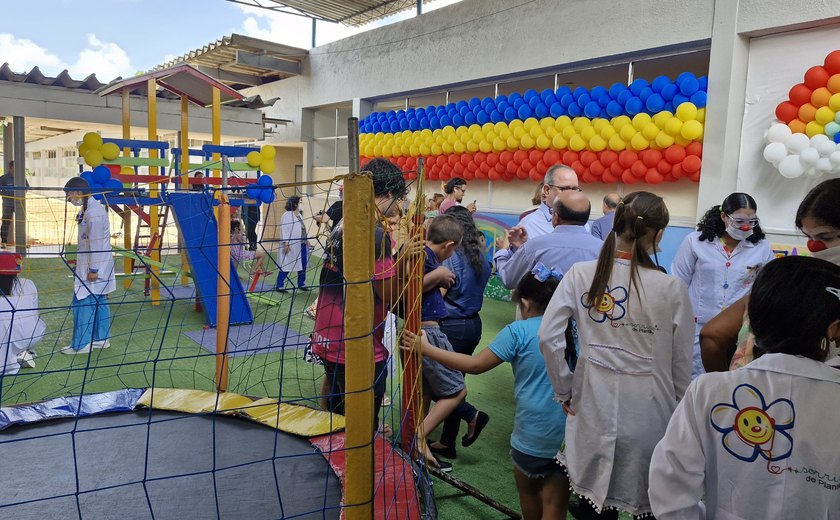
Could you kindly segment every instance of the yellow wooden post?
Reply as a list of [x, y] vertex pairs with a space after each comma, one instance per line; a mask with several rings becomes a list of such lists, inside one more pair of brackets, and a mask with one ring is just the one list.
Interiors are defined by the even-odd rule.
[[[147, 108], [148, 116], [147, 120], [148, 136], [148, 140], [153, 141], [157, 140], [156, 101], [156, 80], [153, 78], [148, 80], [147, 85], [148, 94], [147, 97]], [[152, 305], [160, 305], [160, 293], [159, 274], [160, 268], [156, 266], [151, 266], [151, 293]], [[159, 214], [157, 205], [151, 205], [149, 209], [150, 227], [150, 241], [159, 231]], [[159, 187], [158, 183], [150, 183], [149, 188], [149, 194], [151, 198], [155, 198], [159, 196]], [[157, 262], [161, 261], [160, 247], [157, 247], [151, 250], [151, 258]], [[155, 166], [149, 166], [149, 175], [159, 175], [159, 168]], [[153, 149], [149, 149], [149, 158], [159, 158], [158, 151]]]
[[374, 260], [374, 240], [373, 183], [371, 177], [355, 173], [348, 176], [344, 183], [344, 228], [343, 235], [344, 275], [346, 280], [345, 301], [354, 303], [345, 306], [344, 319], [345, 354], [346, 472], [346, 490], [345, 511], [347, 520], [373, 519], [373, 484], [374, 462], [373, 434], [375, 430], [373, 385], [374, 379], [373, 315], [374, 299], [372, 283]]
[[218, 202], [218, 265], [216, 327], [216, 385], [219, 392], [227, 391], [228, 383], [228, 340], [230, 309], [230, 269], [231, 265], [230, 254], [230, 205], [225, 193], [221, 190], [216, 192], [216, 198]]
[[[221, 106], [221, 93], [218, 87], [213, 86], [212, 91], [212, 145], [221, 145], [221, 114], [220, 110]], [[213, 177], [220, 177], [220, 168], [213, 168]], [[220, 161], [220, 154], [216, 153], [212, 155], [212, 161]]]
[[[121, 90], [122, 102], [122, 138], [127, 140], [131, 139], [131, 131], [130, 122], [131, 118], [130, 111], [130, 93], [128, 87]], [[123, 245], [125, 249], [130, 250], [133, 248], [132, 237], [132, 213], [127, 204], [124, 208], [123, 217], [124, 229], [123, 227], [124, 236]], [[124, 266], [123, 270], [125, 274], [130, 274], [132, 270], [132, 262], [130, 258], [125, 257], [123, 262]], [[125, 290], [130, 288], [133, 278], [127, 275], [123, 282]], [[132, 151], [127, 146], [122, 149], [123, 157], [130, 157]]]
[[[189, 135], [188, 115], [189, 109], [189, 102], [187, 97], [182, 95], [180, 99], [181, 103], [181, 134], [179, 146], [181, 150], [180, 168], [181, 174], [180, 185], [181, 189], [189, 189]], [[188, 284], [189, 265], [183, 239], [179, 232], [178, 238], [181, 260], [182, 271], [181, 281], [182, 285]]]

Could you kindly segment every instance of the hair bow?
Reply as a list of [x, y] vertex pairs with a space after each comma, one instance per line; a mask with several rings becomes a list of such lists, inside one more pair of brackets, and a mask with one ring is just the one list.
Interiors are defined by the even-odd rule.
[[840, 289], [832, 287], [826, 287], [827, 291], [832, 294], [840, 300]]
[[563, 278], [563, 273], [555, 267], [549, 269], [544, 263], [540, 262], [532, 269], [531, 273], [538, 281], [542, 282], [546, 282], [549, 278], [553, 277], [559, 280]]

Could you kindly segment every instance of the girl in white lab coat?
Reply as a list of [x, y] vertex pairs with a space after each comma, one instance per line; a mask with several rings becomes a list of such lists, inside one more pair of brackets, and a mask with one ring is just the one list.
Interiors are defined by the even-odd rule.
[[109, 349], [110, 313], [107, 296], [116, 289], [114, 266], [110, 241], [110, 223], [105, 207], [97, 200], [91, 196], [88, 182], [79, 177], [74, 177], [66, 183], [64, 189], [68, 202], [80, 209], [76, 217], [78, 233], [77, 256], [74, 277], [74, 293], [72, 304], [74, 323], [72, 344], [60, 350], [64, 354], [87, 354], [92, 349]]
[[715, 518], [726, 519], [840, 519], [840, 453], [836, 437], [840, 427], [840, 415], [835, 411], [840, 398], [840, 372], [826, 364], [840, 349], [840, 267], [824, 260], [793, 255], [773, 261], [764, 268], [755, 281], [747, 309], [756, 341], [765, 354], [743, 368], [728, 372], [709, 373], [693, 381], [673, 415], [664, 436], [655, 449], [650, 470], [650, 502], [658, 520]]
[[32, 281], [18, 276], [21, 269], [22, 258], [20, 254], [12, 253], [0, 253], [0, 364], [0, 375], [9, 375], [16, 374], [20, 368], [35, 368], [33, 347], [42, 339], [46, 327], [43, 321], [39, 318], [37, 289]]
[[716, 315], [748, 293], [760, 268], [775, 258], [756, 215], [757, 206], [755, 201], [750, 195], [743, 193], [733, 193], [726, 197], [721, 205], [712, 207], [697, 224], [697, 231], [685, 237], [672, 263], [671, 273], [684, 281], [688, 286], [696, 322], [692, 377], [696, 377], [705, 372], [701, 358], [699, 334], [703, 326]]
[[[626, 196], [616, 210], [613, 229], [608, 235], [597, 261], [577, 263], [564, 276], [547, 309], [539, 332], [540, 344], [554, 392], [567, 414], [564, 449], [557, 458], [566, 469], [573, 492], [582, 496], [575, 514], [578, 518], [617, 518], [619, 509], [638, 516], [650, 513], [647, 478], [652, 450], [664, 432], [669, 419], [690, 381], [692, 337], [694, 333], [693, 316], [686, 286], [681, 280], [661, 272], [651, 258], [670, 218], [662, 198], [647, 192], [635, 192]], [[580, 352], [575, 371], [571, 372], [565, 358], [566, 340], [564, 334], [571, 317], [578, 326]]]
[[288, 198], [285, 208], [285, 212], [280, 219], [280, 232], [279, 247], [277, 255], [277, 260], [279, 271], [275, 290], [285, 292], [285, 282], [290, 272], [297, 272], [297, 289], [307, 291], [306, 284], [306, 273], [309, 249], [305, 226], [300, 215], [300, 197], [295, 196]]

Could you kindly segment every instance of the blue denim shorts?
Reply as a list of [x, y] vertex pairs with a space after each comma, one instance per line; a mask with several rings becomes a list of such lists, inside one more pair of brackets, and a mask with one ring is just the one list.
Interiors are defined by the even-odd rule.
[[510, 454], [514, 467], [527, 477], [532, 479], [541, 478], [546, 478], [556, 473], [562, 472], [563, 469], [554, 458], [545, 458], [532, 456], [515, 449], [511, 448]]

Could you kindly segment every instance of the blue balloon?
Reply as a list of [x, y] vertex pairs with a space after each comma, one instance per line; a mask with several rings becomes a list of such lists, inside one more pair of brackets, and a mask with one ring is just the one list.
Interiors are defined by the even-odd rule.
[[262, 175], [258, 177], [258, 182], [257, 182], [259, 186], [272, 186], [273, 184], [273, 179], [268, 175]]
[[429, 119], [429, 118], [424, 116], [420, 118], [419, 123], [421, 129], [430, 129], [431, 127], [431, 123]]
[[246, 196], [247, 198], [259, 200], [262, 190], [258, 184], [249, 184], [246, 188]]
[[445, 107], [445, 108], [447, 111], [456, 110], [458, 107], [456, 103], [452, 102], [449, 102]]
[[497, 104], [502, 101], [506, 102], [510, 102], [510, 100], [507, 95], [501, 94], [495, 98], [495, 103]]
[[412, 118], [409, 122], [409, 130], [414, 131], [419, 131], [421, 127], [420, 122], [417, 118]]
[[833, 140], [835, 143], [840, 144], [840, 132], [839, 132], [834, 135]]
[[439, 117], [437, 116], [432, 116], [429, 120], [429, 128], [434, 129], [440, 128], [441, 126], [441, 122]]
[[[475, 111], [467, 105], [462, 107], [458, 110], [458, 115], [464, 116], [468, 113], [472, 113]], [[475, 110], [480, 110], [480, 107], [476, 106], [478, 107], [475, 107]]]
[[609, 95], [610, 94], [604, 94], [597, 98], [598, 105], [602, 108], [604, 108], [610, 103], [611, 99]]
[[572, 93], [573, 96], [576, 101], [582, 96], [584, 95], [588, 95], [588, 91], [586, 88], [582, 87], [576, 87]]
[[372, 133], [377, 133], [382, 131], [382, 129], [381, 125], [378, 121], [372, 124]]
[[472, 113], [475, 117], [480, 112], [485, 111], [484, 107], [480, 106], [476, 106], [469, 112]]
[[425, 108], [425, 115], [427, 118], [431, 118], [431, 117], [436, 115], [437, 113], [437, 107], [433, 106], [429, 106]]
[[609, 90], [609, 94], [612, 99], [617, 99], [621, 92], [627, 90], [626, 85], [616, 82], [610, 86]]
[[707, 92], [699, 90], [690, 96], [690, 100], [693, 104], [699, 108], [705, 107], [707, 103]]
[[599, 99], [601, 96], [609, 94], [607, 88], [603, 86], [596, 86], [590, 90], [589, 94], [592, 99]]
[[93, 168], [92, 173], [94, 183], [101, 185], [104, 185], [105, 182], [111, 178], [111, 173], [107, 166], [103, 165], [100, 165]]
[[616, 100], [620, 105], [624, 106], [630, 98], [634, 97], [633, 96], [632, 92], [628, 89], [623, 89], [619, 94]]
[[699, 90], [706, 91], [708, 90], [708, 80], [707, 76], [702, 76], [698, 78], [698, 86]]
[[85, 171], [78, 176], [83, 179], [87, 182], [89, 186], [93, 184], [94, 183], [93, 174], [93, 173], [89, 171]]
[[[494, 123], [497, 123], [505, 120], [505, 119], [504, 115], [497, 110], [493, 110], [490, 115], [490, 121]], [[509, 110], [513, 110], [511, 106]]]
[[638, 96], [645, 103], [649, 96], [653, 94], [653, 90], [649, 87], [644, 87], [640, 92]]
[[551, 116], [555, 118], [565, 115], [566, 111], [562, 104], [558, 101], [551, 105], [549, 111]]
[[519, 109], [517, 113], [520, 119], [524, 120], [534, 115], [533, 109], [531, 109], [531, 107], [527, 105], [522, 105]]
[[638, 96], [644, 88], [649, 86], [648, 81], [642, 78], [640, 78], [633, 81], [630, 86], [630, 90], [633, 95]]
[[453, 124], [452, 119], [447, 115], [443, 115], [445, 116], [440, 117], [439, 122], [441, 126], [441, 127], [450, 126]]
[[627, 101], [625, 105], [625, 109], [630, 116], [634, 116], [643, 111], [644, 105], [640, 98], [634, 96]]
[[463, 123], [461, 124], [470, 125], [475, 124], [477, 121], [477, 117], [474, 113], [470, 112], [463, 116]]
[[678, 86], [674, 83], [669, 83], [663, 87], [661, 91], [661, 95], [665, 101], [671, 101], [678, 91]]
[[571, 94], [571, 89], [567, 86], [563, 86], [559, 87], [556, 91], [555, 96], [559, 100], [562, 96]]
[[543, 103], [538, 103], [534, 110], [536, 117], [541, 119], [549, 116], [549, 108]]
[[123, 191], [124, 188], [123, 183], [116, 179], [109, 179], [104, 183], [104, 187], [109, 191], [107, 192], [115, 195]]
[[568, 115], [571, 117], [577, 117], [581, 116], [583, 112], [581, 108], [577, 103], [572, 103], [568, 108]]
[[683, 83], [682, 82], [689, 78], [696, 79], [694, 75], [690, 72], [683, 72], [676, 77], [675, 83], [678, 87], [679, 86]]
[[508, 122], [516, 119], [518, 114], [517, 110], [516, 109], [512, 107], [508, 107], [504, 112], [504, 120], [508, 121]]
[[456, 104], [455, 108], [459, 110], [464, 107], [469, 107], [469, 103], [465, 100], [459, 100]]
[[499, 111], [500, 113], [504, 113], [511, 105], [510, 104], [507, 100], [501, 100], [495, 104], [495, 109]]
[[399, 123], [400, 131], [410, 130], [410, 121], [406, 119], [402, 119]]
[[517, 99], [513, 101], [513, 108], [518, 111], [522, 106], [528, 104], [525, 100], [521, 98], [517, 98]]
[[596, 102], [593, 101], [588, 103], [584, 106], [584, 115], [590, 119], [598, 117], [600, 110], [600, 105]]
[[661, 92], [662, 88], [666, 85], [670, 83], [670, 78], [664, 75], [660, 75], [655, 78], [651, 84], [651, 87], [654, 92], [657, 93]]
[[699, 81], [695, 77], [691, 76], [685, 78], [679, 85], [679, 89], [681, 93], [685, 96], [690, 96], [699, 90]]
[[541, 100], [545, 102], [549, 97], [550, 96], [554, 96], [554, 90], [552, 89], [544, 89], [540, 94], [540, 96]]
[[681, 94], [676, 94], [672, 100], [673, 104], [675, 107], [679, 107], [680, 105], [689, 101], [688, 97]]
[[569, 107], [573, 104], [575, 104], [575, 100], [572, 94], [564, 94], [559, 100], [561, 104], [564, 108], [568, 108]]
[[549, 107], [558, 100], [558, 99], [553, 92], [553, 91], [543, 99], [544, 104]]
[[275, 194], [273, 189], [264, 189], [260, 195], [260, 201], [270, 204], [275, 200]]
[[481, 103], [481, 106], [486, 109], [488, 106], [494, 107], [496, 103], [496, 102], [493, 98], [489, 97], [484, 97]]
[[390, 123], [390, 132], [392, 133], [396, 133], [400, 131], [400, 123], [396, 121], [394, 121]]
[[531, 109], [536, 110], [537, 105], [542, 104], [542, 102], [541, 98], [537, 95], [538, 96], [533, 96], [528, 103]]
[[617, 117], [623, 113], [623, 106], [616, 101], [610, 101], [606, 108], [606, 112], [609, 117]]
[[478, 124], [483, 125], [490, 121], [492, 113], [499, 113], [494, 110], [489, 114], [484, 111], [479, 112], [475, 117]]
[[584, 108], [587, 104], [591, 102], [592, 100], [591, 96], [587, 93], [583, 93], [580, 97], [577, 98], [577, 103], [579, 107]]
[[435, 115], [439, 118], [448, 113], [447, 109], [443, 106], [440, 106], [436, 108], [434, 115]]
[[524, 94], [524, 99], [529, 102], [534, 96], [539, 97], [539, 93], [536, 90], [532, 89], [528, 89]]
[[480, 107], [482, 103], [481, 101], [482, 100], [477, 97], [472, 97], [468, 102], [468, 106], [471, 108]]
[[665, 102], [661, 95], [657, 93], [653, 93], [646, 99], [645, 104], [647, 111], [654, 113], [662, 111], [665, 105]]
[[[452, 117], [451, 122], [453, 126], [457, 127], [462, 126], [466, 123], [464, 117], [459, 114], [457, 114]], [[471, 113], [468, 115], [472, 115]]]

